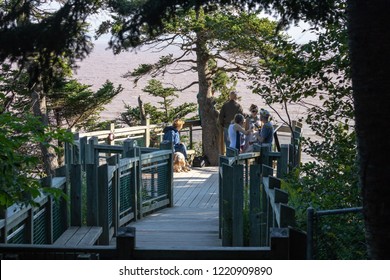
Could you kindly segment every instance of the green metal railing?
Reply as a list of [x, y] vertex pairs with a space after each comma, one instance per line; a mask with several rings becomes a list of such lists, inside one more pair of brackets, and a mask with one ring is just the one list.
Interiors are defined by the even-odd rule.
[[307, 209], [307, 259], [322, 259], [326, 260], [339, 259], [368, 259], [364, 228], [364, 221], [361, 207], [327, 210], [316, 210], [311, 207]]
[[[118, 228], [127, 225], [132, 221], [141, 218], [150, 212], [162, 207], [172, 206], [172, 189], [173, 177], [169, 175], [172, 171], [172, 150], [149, 149], [145, 150], [135, 146], [134, 140], [125, 140], [123, 146], [117, 146], [98, 144], [97, 138], [93, 137], [89, 139], [85, 138], [76, 140], [74, 145], [68, 145], [66, 149], [66, 166], [60, 168], [57, 172], [57, 177], [43, 180], [46, 185], [62, 189], [69, 199], [61, 198], [55, 201], [51, 196], [43, 195], [36, 201], [38, 206], [19, 207], [15, 205], [7, 209], [0, 217], [0, 243], [21, 244], [51, 244], [57, 240], [69, 226], [98, 226], [103, 228], [103, 233], [99, 240], [99, 244], [109, 244], [110, 240], [117, 234]], [[144, 196], [147, 191], [149, 196]]]

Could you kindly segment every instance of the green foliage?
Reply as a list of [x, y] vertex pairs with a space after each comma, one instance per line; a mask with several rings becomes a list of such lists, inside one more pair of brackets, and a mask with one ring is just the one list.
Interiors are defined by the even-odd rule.
[[[144, 104], [145, 114], [150, 116], [151, 121], [156, 124], [165, 123], [170, 123], [176, 118], [185, 118], [187, 115], [195, 112], [197, 107], [195, 103], [188, 103], [186, 102], [177, 106], [173, 106], [174, 98], [178, 98], [180, 96], [175, 92], [175, 88], [169, 87], [165, 88], [159, 80], [151, 79], [143, 90], [145, 92], [152, 96], [162, 99], [162, 101], [156, 102], [161, 106], [157, 107], [149, 103]], [[121, 114], [121, 120], [130, 126], [138, 124], [141, 120], [142, 115], [139, 107], [132, 107], [128, 105], [124, 105], [127, 110]]]
[[63, 79], [58, 82], [49, 95], [49, 107], [54, 110], [55, 113], [56, 123], [67, 128], [71, 128], [75, 127], [79, 129], [83, 128], [87, 130], [96, 127], [99, 119], [99, 113], [104, 109], [104, 105], [108, 104], [113, 98], [124, 90], [120, 84], [116, 89], [111, 81], [107, 81], [95, 92], [90, 89], [91, 86], [81, 84], [75, 80], [67, 80]]
[[9, 113], [2, 113], [0, 116], [0, 168], [1, 174], [0, 178], [0, 206], [9, 206], [14, 203], [23, 204], [33, 204], [35, 199], [44, 191], [54, 194], [59, 195], [54, 189], [42, 188], [37, 178], [33, 178], [36, 173], [36, 168], [40, 161], [39, 157], [24, 152], [26, 146], [39, 144], [44, 145], [51, 145], [47, 141], [48, 138], [55, 138], [64, 141], [72, 142], [72, 136], [62, 130], [54, 131], [50, 131], [41, 125], [43, 124], [35, 117], [26, 114], [21, 118]]
[[[349, 60], [346, 42], [346, 30], [340, 26], [330, 25], [324, 32], [320, 33], [317, 41], [313, 41], [304, 45], [296, 45], [284, 42], [286, 53], [282, 57], [276, 56], [262, 65], [269, 66], [266, 71], [266, 80], [268, 84], [257, 83], [256, 92], [263, 96], [269, 103], [281, 103], [287, 108], [291, 102], [304, 102], [309, 98], [315, 98], [321, 101], [321, 105], [312, 105], [305, 103], [307, 113], [304, 120], [316, 134], [316, 139], [303, 138], [303, 150], [315, 160], [304, 163], [287, 178], [282, 187], [290, 193], [290, 204], [296, 209], [298, 225], [301, 229], [306, 230], [306, 210], [310, 206], [318, 210], [340, 209], [361, 206], [361, 191], [359, 187], [356, 136], [353, 130], [353, 116], [352, 91], [349, 73]], [[316, 236], [316, 258], [329, 259], [345, 259], [366, 258], [362, 217], [358, 218], [347, 215], [340, 215], [335, 218], [323, 218], [317, 221]]]
[[[253, 55], [251, 51], [255, 46], [260, 47], [264, 53], [273, 48], [274, 40], [278, 35], [276, 23], [265, 18], [260, 18], [257, 14], [238, 11], [230, 6], [223, 9], [215, 8], [208, 10], [201, 9], [197, 10], [180, 11], [176, 14], [174, 19], [163, 21], [163, 28], [158, 33], [150, 34], [143, 29], [138, 30], [143, 34], [142, 40], [138, 41], [138, 45], [154, 45], [161, 50], [169, 46], [175, 46], [182, 52], [176, 57], [171, 54], [161, 56], [157, 62], [152, 64], [141, 64], [134, 70], [123, 75], [137, 83], [139, 79], [148, 75], [155, 77], [166, 73], [177, 74], [184, 72], [198, 70], [198, 62], [205, 60], [212, 94], [219, 92], [223, 95], [216, 99], [219, 105], [219, 99], [226, 101], [225, 96], [230, 90], [234, 89], [238, 78], [243, 78], [239, 73], [244, 74], [253, 68]], [[126, 39], [128, 30], [126, 25], [121, 25], [121, 30], [111, 31], [114, 35], [112, 43], [115, 51], [123, 50], [132, 47]], [[127, 13], [122, 13], [125, 19], [134, 12], [135, 6], [131, 6]], [[182, 71], [172, 70], [172, 65], [183, 65]], [[116, 25], [115, 22], [120, 22], [124, 19], [120, 17], [114, 19], [112, 24]], [[200, 81], [194, 82], [190, 81], [188, 87], [200, 83]], [[196, 53], [196, 60], [192, 57]], [[204, 41], [204, 47], [200, 46]]]

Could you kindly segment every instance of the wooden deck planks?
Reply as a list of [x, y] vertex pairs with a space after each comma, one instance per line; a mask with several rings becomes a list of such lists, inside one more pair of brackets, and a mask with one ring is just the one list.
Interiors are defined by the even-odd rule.
[[218, 167], [205, 167], [203, 168], [194, 168], [190, 172], [174, 173], [174, 207], [170, 208], [166, 208], [150, 215], [129, 225], [136, 228], [136, 246], [147, 248], [168, 248], [192, 246], [222, 246], [218, 231], [219, 227], [218, 198]]

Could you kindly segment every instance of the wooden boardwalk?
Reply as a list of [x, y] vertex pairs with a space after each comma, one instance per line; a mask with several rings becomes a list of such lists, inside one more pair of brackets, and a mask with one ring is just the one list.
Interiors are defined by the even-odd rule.
[[174, 207], [163, 209], [129, 225], [136, 228], [136, 247], [145, 248], [177, 248], [182, 247], [221, 246], [221, 240], [219, 239], [218, 232], [219, 225], [218, 214], [219, 205], [218, 200], [218, 167], [206, 167], [202, 168], [195, 168], [189, 172], [178, 173], [174, 173]]

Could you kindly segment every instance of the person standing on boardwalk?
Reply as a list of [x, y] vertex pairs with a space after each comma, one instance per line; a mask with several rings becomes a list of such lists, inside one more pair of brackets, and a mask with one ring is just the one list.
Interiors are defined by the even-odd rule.
[[222, 128], [223, 126], [224, 140], [225, 146], [228, 147], [230, 146], [229, 134], [228, 130], [230, 125], [236, 114], [243, 114], [243, 110], [242, 107], [237, 101], [238, 96], [236, 91], [231, 91], [229, 95], [229, 100], [223, 104], [219, 116], [219, 123]]
[[256, 135], [257, 131], [261, 128], [260, 116], [258, 114], [258, 106], [254, 104], [252, 104], [249, 109], [250, 112], [245, 121], [245, 130], [250, 130], [253, 132], [251, 133], [245, 137], [245, 145], [243, 149], [243, 152], [252, 152], [253, 150], [253, 144], [257, 142]]
[[272, 144], [274, 130], [272, 122], [270, 120], [270, 113], [266, 110], [261, 108], [260, 113], [260, 119], [263, 124], [261, 129], [257, 135], [257, 139], [261, 145], [263, 143], [268, 144]]
[[245, 135], [249, 135], [252, 131], [251, 129], [249, 130], [245, 130], [244, 127], [244, 123], [245, 119], [243, 115], [241, 114], [235, 114], [234, 119], [229, 126], [228, 130], [230, 141], [230, 148], [234, 148], [238, 150], [240, 154], [241, 151], [242, 153], [242, 149], [245, 143]]

